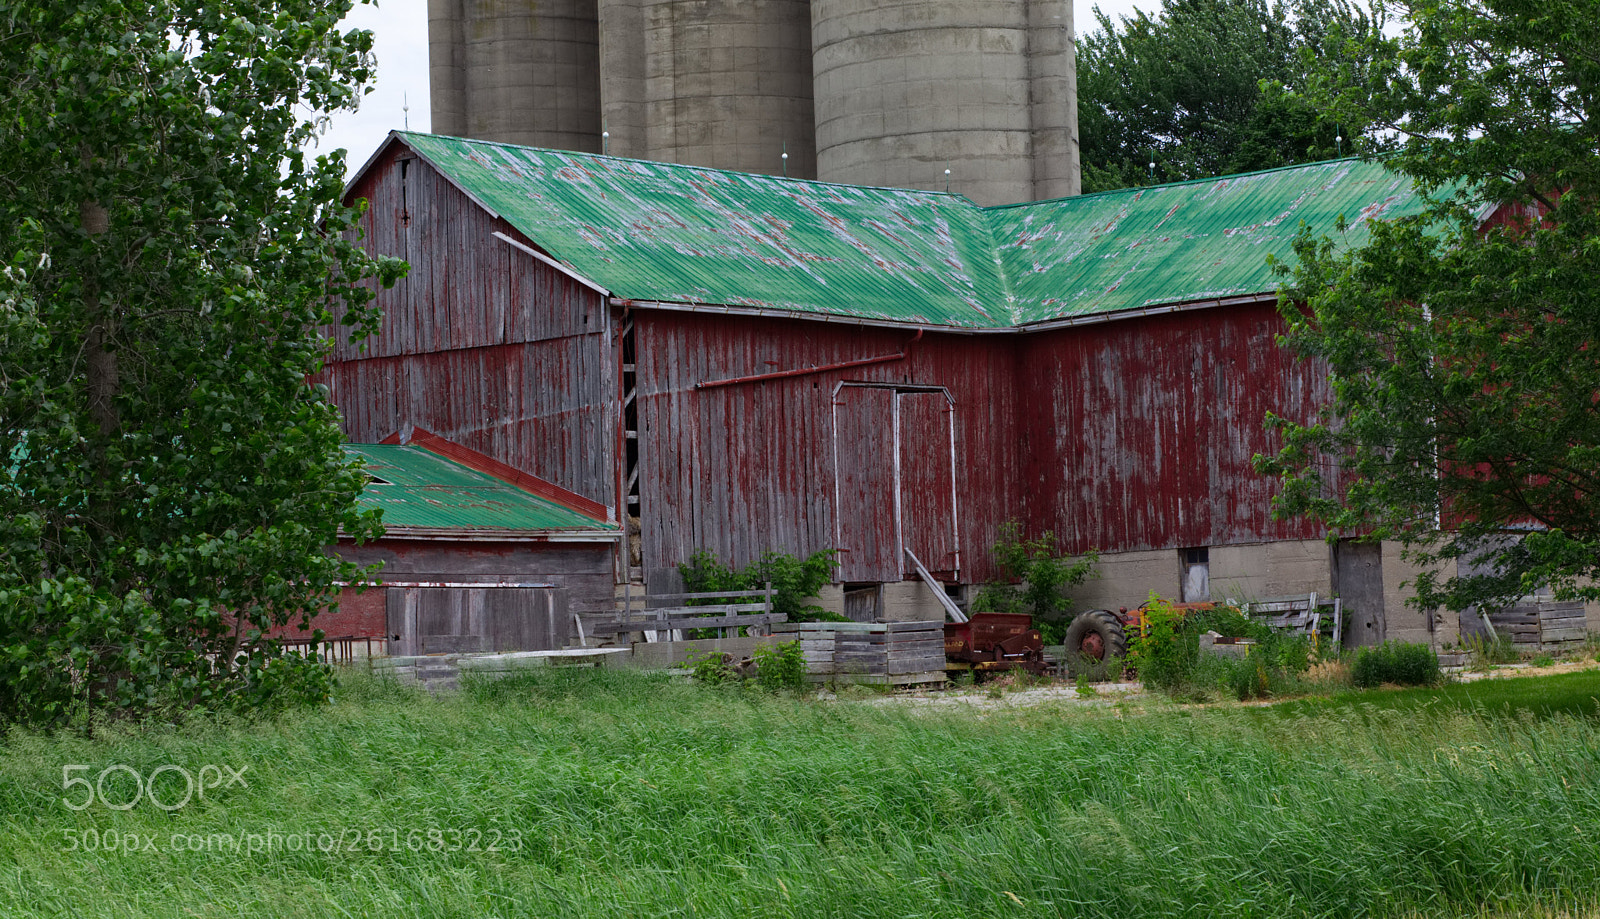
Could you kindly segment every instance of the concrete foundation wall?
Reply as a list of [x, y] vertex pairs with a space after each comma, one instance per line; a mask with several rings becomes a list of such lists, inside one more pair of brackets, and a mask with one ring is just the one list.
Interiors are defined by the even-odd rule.
[[1180, 575], [1178, 555], [1174, 549], [1103, 554], [1090, 580], [1070, 591], [1076, 610], [1134, 608], [1147, 601], [1152, 591], [1165, 598], [1175, 598], [1178, 592]]
[[[1415, 593], [1411, 583], [1423, 569], [1401, 558], [1402, 546], [1395, 542], [1383, 542], [1382, 549], [1385, 625], [1384, 640], [1428, 644], [1436, 648], [1455, 643], [1459, 640], [1459, 615], [1442, 610], [1421, 611], [1407, 602]], [[1439, 569], [1439, 577], [1449, 577], [1455, 575], [1454, 564]]]
[[[1329, 545], [1323, 540], [1287, 540], [1274, 542], [1209, 548], [1210, 597], [1214, 600], [1247, 601], [1315, 592], [1324, 597], [1335, 596]], [[1095, 568], [1098, 576], [1072, 591], [1077, 609], [1135, 607], [1147, 600], [1152, 590], [1167, 599], [1176, 599], [1180, 592], [1181, 566], [1177, 549], [1106, 554]], [[1408, 604], [1419, 569], [1402, 559], [1398, 543], [1382, 544], [1382, 616], [1371, 631], [1375, 641], [1395, 640], [1441, 646], [1459, 641], [1455, 615], [1441, 610], [1423, 612]], [[1590, 623], [1597, 622], [1596, 609], [1589, 609]], [[1360, 633], [1352, 622], [1350, 634]]]
[[944, 621], [946, 617], [943, 607], [931, 589], [920, 581], [903, 581], [882, 584], [880, 620], [892, 622], [917, 621]]
[[1324, 540], [1286, 540], [1254, 545], [1212, 547], [1209, 551], [1210, 598], [1217, 601], [1230, 599], [1241, 602], [1283, 596], [1316, 593], [1323, 597], [1332, 596], [1329, 546]]

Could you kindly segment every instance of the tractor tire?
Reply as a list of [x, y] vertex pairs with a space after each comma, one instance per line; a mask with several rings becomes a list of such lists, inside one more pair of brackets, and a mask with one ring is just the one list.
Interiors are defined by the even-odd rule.
[[1117, 615], [1108, 610], [1088, 610], [1075, 618], [1065, 631], [1064, 652], [1067, 666], [1072, 673], [1103, 672], [1111, 661], [1125, 659], [1128, 653], [1127, 637]]

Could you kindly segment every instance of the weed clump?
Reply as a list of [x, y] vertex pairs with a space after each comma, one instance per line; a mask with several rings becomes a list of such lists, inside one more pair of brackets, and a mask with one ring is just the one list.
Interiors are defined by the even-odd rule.
[[[1276, 631], [1231, 606], [1220, 605], [1207, 609], [1183, 611], [1154, 594], [1142, 610], [1143, 627], [1130, 638], [1129, 663], [1136, 668], [1144, 685], [1163, 692], [1179, 701], [1206, 703], [1224, 692], [1240, 700], [1275, 697], [1298, 690], [1314, 656], [1310, 641], [1304, 636]], [[1200, 636], [1209, 631], [1254, 641], [1247, 656], [1238, 660], [1200, 652]]]
[[1372, 688], [1386, 683], [1404, 686], [1421, 686], [1434, 685], [1443, 680], [1437, 657], [1427, 645], [1390, 641], [1379, 646], [1360, 648], [1351, 665], [1351, 683], [1358, 688]]
[[787, 690], [801, 691], [807, 688], [806, 676], [807, 670], [800, 641], [758, 645], [753, 650], [751, 659], [736, 663], [732, 655], [715, 651], [689, 659], [692, 679], [699, 684], [716, 687], [751, 683], [757, 688], [771, 692]]

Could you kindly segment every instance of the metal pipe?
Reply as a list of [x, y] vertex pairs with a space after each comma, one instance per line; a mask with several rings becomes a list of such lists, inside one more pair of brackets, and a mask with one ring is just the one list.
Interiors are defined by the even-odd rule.
[[911, 346], [923, 336], [925, 330], [919, 328], [899, 353], [805, 368], [799, 368], [734, 378], [710, 381], [702, 381], [696, 384], [696, 389], [701, 390], [746, 383], [803, 376], [857, 367], [904, 360], [909, 356]]

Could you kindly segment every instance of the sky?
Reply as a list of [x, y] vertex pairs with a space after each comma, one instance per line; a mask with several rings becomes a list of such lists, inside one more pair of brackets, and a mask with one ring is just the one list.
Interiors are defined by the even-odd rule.
[[[358, 4], [344, 20], [346, 26], [373, 30], [378, 68], [376, 82], [357, 111], [337, 113], [312, 153], [322, 153], [341, 147], [347, 148], [347, 172], [352, 173], [366, 161], [390, 130], [407, 128], [416, 131], [430, 130], [427, 45], [427, 0], [380, 0], [376, 3]], [[1151, 11], [1161, 8], [1159, 0], [1074, 0], [1075, 24], [1080, 32], [1094, 27], [1093, 7], [1098, 6], [1114, 18], [1130, 14], [1135, 7]]]

